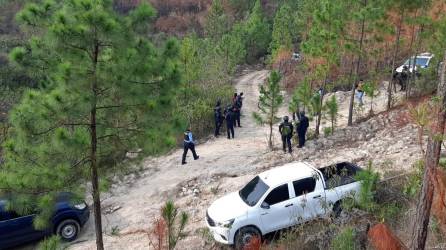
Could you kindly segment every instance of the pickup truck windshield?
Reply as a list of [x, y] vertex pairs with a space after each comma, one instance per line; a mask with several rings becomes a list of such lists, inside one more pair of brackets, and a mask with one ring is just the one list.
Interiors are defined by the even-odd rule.
[[[418, 66], [427, 66], [429, 62], [429, 58], [417, 57], [416, 64]], [[403, 64], [406, 65], [412, 65], [413, 63], [414, 57], [412, 57], [411, 59], [405, 60], [407, 61]]]
[[239, 194], [241, 198], [246, 204], [250, 206], [254, 206], [265, 193], [269, 188], [269, 186], [264, 183], [260, 178], [261, 177], [257, 176], [249, 182], [246, 186], [239, 191]]

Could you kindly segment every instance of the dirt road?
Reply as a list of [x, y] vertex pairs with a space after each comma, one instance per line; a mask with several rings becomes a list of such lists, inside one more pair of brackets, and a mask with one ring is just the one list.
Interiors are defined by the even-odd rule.
[[[167, 155], [156, 158], [151, 158], [144, 161], [138, 174], [131, 174], [125, 177], [123, 181], [113, 185], [109, 193], [103, 194], [103, 222], [105, 234], [105, 249], [151, 249], [148, 237], [143, 233], [131, 233], [140, 230], [150, 230], [153, 226], [153, 221], [158, 218], [160, 209], [167, 200], [173, 200], [183, 211], [187, 211], [190, 216], [190, 222], [187, 227], [188, 237], [179, 243], [178, 249], [209, 249], [209, 245], [204, 245], [206, 236], [199, 233], [200, 229], [205, 228], [204, 218], [206, 209], [215, 199], [229, 192], [233, 192], [239, 188], [257, 173], [265, 169], [295, 160], [305, 160], [322, 164], [330, 161], [343, 160], [352, 160], [363, 161], [367, 158], [375, 155], [379, 159], [383, 161], [388, 159], [399, 158], [400, 147], [397, 143], [396, 155], [386, 155], [382, 158], [376, 148], [383, 147], [381, 142], [370, 137], [364, 137], [364, 144], [358, 144], [349, 143], [344, 148], [334, 147], [327, 149], [319, 149], [315, 143], [302, 150], [295, 150], [292, 155], [285, 154], [279, 151], [271, 152], [267, 149], [267, 128], [257, 125], [252, 118], [252, 112], [257, 111], [258, 93], [258, 87], [268, 76], [268, 71], [264, 70], [252, 72], [246, 72], [237, 80], [236, 88], [237, 92], [245, 92], [242, 114], [242, 128], [237, 128], [235, 132], [235, 140], [228, 140], [225, 135], [215, 139], [211, 139], [202, 144], [198, 145], [196, 149], [201, 159], [194, 161], [189, 154], [187, 165], [181, 165], [181, 159], [182, 150], [178, 149]], [[70, 246], [69, 249], [95, 249], [95, 240], [93, 220], [91, 218], [79, 240]], [[348, 110], [349, 92], [339, 92], [335, 94], [339, 103], [340, 114], [338, 127], [345, 127]], [[385, 91], [378, 96], [376, 103], [375, 111], [383, 110], [385, 102]], [[274, 131], [276, 147], [280, 147], [279, 135], [275, 126]], [[287, 114], [287, 104], [281, 108], [279, 116]], [[398, 140], [391, 134], [390, 140]], [[371, 100], [365, 98], [366, 105]], [[409, 149], [415, 152], [416, 147]], [[401, 137], [408, 136], [404, 133]]]
[[[236, 128], [234, 140], [228, 140], [224, 135], [216, 139], [212, 139], [196, 147], [197, 152], [201, 158], [195, 162], [189, 152], [187, 165], [180, 165], [182, 150], [179, 149], [168, 155], [152, 159], [148, 159], [143, 162], [144, 167], [139, 176], [129, 177], [124, 183], [120, 183], [112, 187], [109, 194], [105, 194], [103, 203], [104, 211], [118, 209], [109, 215], [104, 215], [104, 226], [107, 234], [114, 232], [124, 233], [141, 229], [149, 229], [153, 220], [159, 215], [160, 207], [169, 199], [175, 200], [179, 204], [188, 202], [178, 198], [182, 183], [195, 179], [210, 180], [212, 176], [227, 175], [243, 175], [251, 171], [256, 160], [267, 151], [266, 142], [266, 127], [260, 127], [254, 121], [251, 115], [253, 111], [257, 111], [258, 87], [267, 77], [269, 72], [265, 70], [245, 74], [238, 79], [236, 87], [237, 92], [245, 92], [242, 114], [242, 128]], [[113, 236], [105, 236], [105, 249], [149, 249], [149, 244], [144, 235], [136, 234], [123, 237]], [[85, 231], [76, 244], [72, 245], [70, 249], [94, 249], [94, 227], [91, 218]], [[191, 220], [196, 220], [204, 215], [194, 215], [198, 212], [187, 208], [192, 215]]]

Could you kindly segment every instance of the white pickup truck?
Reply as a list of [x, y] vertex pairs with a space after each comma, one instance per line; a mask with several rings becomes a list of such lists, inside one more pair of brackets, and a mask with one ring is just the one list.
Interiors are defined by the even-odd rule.
[[235, 245], [236, 249], [241, 249], [254, 237], [261, 237], [266, 234], [317, 218], [340, 212], [342, 199], [351, 198], [357, 199], [360, 188], [360, 182], [355, 181], [354, 175], [362, 169], [351, 163], [345, 162], [318, 169], [305, 162], [298, 162], [284, 165], [264, 172], [258, 175], [239, 191], [231, 193], [215, 201], [208, 209], [206, 215], [206, 223], [214, 237], [216, 241], [224, 244]]

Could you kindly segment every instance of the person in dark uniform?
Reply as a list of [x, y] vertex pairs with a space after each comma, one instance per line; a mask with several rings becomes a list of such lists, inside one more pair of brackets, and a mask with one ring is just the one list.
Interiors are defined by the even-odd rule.
[[283, 122], [279, 125], [279, 132], [280, 132], [283, 145], [283, 151], [286, 152], [286, 146], [288, 146], [288, 152], [292, 154], [291, 140], [293, 132], [293, 126], [289, 121], [288, 115], [283, 118]]
[[299, 124], [297, 128], [297, 130], [299, 142], [298, 148], [300, 148], [304, 146], [305, 144], [306, 138], [306, 133], [309, 126], [309, 119], [305, 116], [305, 112], [303, 111], [301, 111], [299, 115]]
[[239, 92], [241, 93], [237, 96], [237, 101], [239, 105], [240, 109], [241, 110], [243, 103], [243, 94], [244, 96], [243, 92]]
[[240, 113], [241, 107], [240, 96], [236, 95], [238, 94], [236, 93], [235, 92], [232, 100], [232, 104], [233, 110], [232, 110], [234, 118], [233, 121], [233, 126], [236, 127], [241, 127], [240, 122]]
[[216, 105], [214, 109], [214, 115], [215, 125], [215, 129], [214, 136], [217, 137], [220, 135], [220, 129], [222, 124], [223, 118], [221, 107], [221, 102], [222, 101], [218, 100]]
[[188, 150], [190, 149], [192, 152], [194, 159], [195, 160], [199, 159], [199, 157], [196, 153], [195, 148], [195, 142], [194, 142], [192, 133], [190, 130], [190, 128], [188, 128], [184, 133], [184, 140], [183, 144], [184, 150], [182, 157], [182, 163], [183, 165], [186, 164], [186, 158]]
[[410, 72], [408, 66], [404, 65], [406, 66], [403, 66], [402, 73], [401, 71], [400, 76], [399, 83], [401, 87], [400, 91], [404, 91], [406, 90], [407, 82], [409, 78]]
[[232, 138], [234, 138], [234, 120], [233, 107], [229, 105], [225, 110], [224, 113], [224, 117], [226, 121], [227, 133], [227, 138], [230, 139], [232, 134]]
[[233, 106], [233, 117], [234, 115], [233, 122], [233, 126], [236, 127], [236, 126], [241, 127], [240, 120], [241, 117], [240, 108], [239, 104], [236, 101]]

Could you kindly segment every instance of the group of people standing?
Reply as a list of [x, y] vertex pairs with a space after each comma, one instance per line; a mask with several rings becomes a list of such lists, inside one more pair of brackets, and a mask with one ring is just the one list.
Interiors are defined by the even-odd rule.
[[[214, 134], [217, 138], [220, 134], [220, 130], [222, 126], [224, 121], [226, 121], [227, 135], [227, 139], [234, 139], [234, 127], [241, 127], [240, 119], [241, 115], [241, 110], [243, 103], [243, 92], [239, 93], [241, 94], [234, 93], [231, 104], [226, 106], [222, 112], [222, 107], [220, 99], [218, 100], [214, 109], [215, 129]], [[195, 143], [190, 127], [184, 133], [183, 151], [182, 160], [182, 165], [186, 164], [186, 157], [189, 150], [192, 152], [194, 160], [200, 159], [195, 150]]]
[[[290, 122], [288, 116], [284, 116], [282, 122], [279, 126], [279, 132], [281, 135], [283, 150], [285, 153], [287, 148], [289, 153], [292, 153], [292, 149], [291, 142], [293, 135], [297, 135], [298, 139], [298, 148], [302, 148], [305, 144], [306, 139], [306, 135], [309, 125], [309, 119], [305, 115], [305, 111], [301, 111], [293, 114], [293, 122]], [[294, 128], [296, 130], [294, 133]]]
[[239, 93], [241, 94], [234, 93], [232, 100], [232, 103], [226, 106], [222, 112], [221, 100], [218, 100], [214, 109], [214, 113], [215, 127], [214, 136], [216, 137], [220, 136], [220, 130], [222, 126], [224, 121], [226, 121], [227, 139], [234, 139], [235, 134], [234, 129], [236, 126], [241, 127], [240, 119], [241, 115], [241, 111], [243, 104], [243, 92]]

